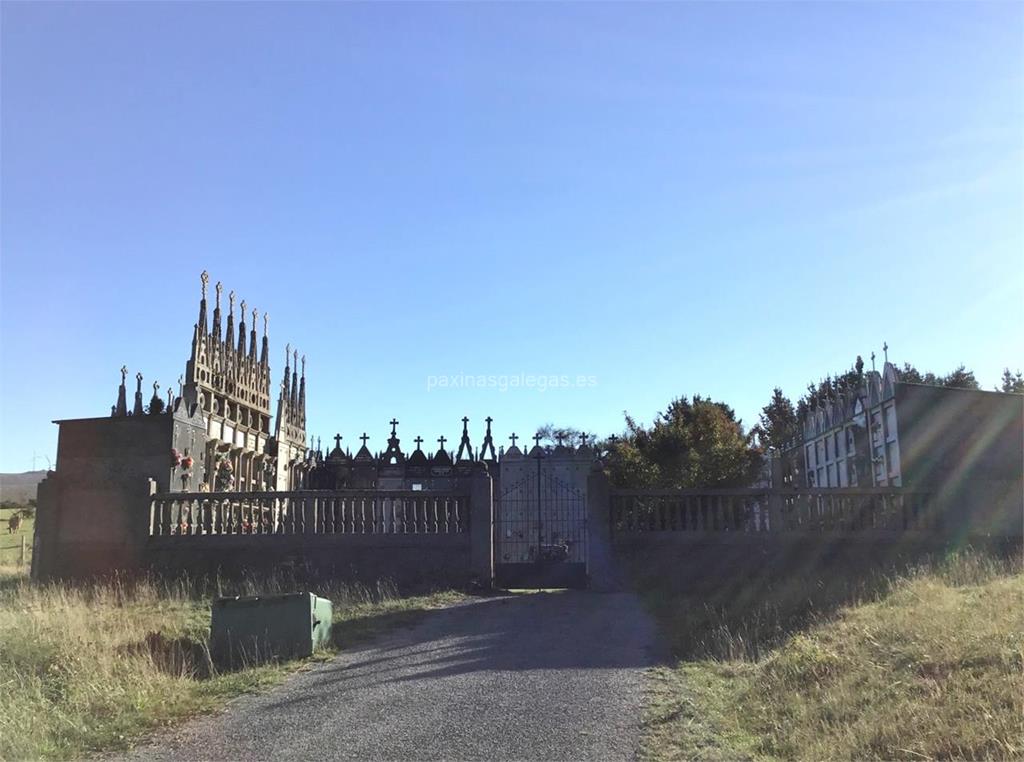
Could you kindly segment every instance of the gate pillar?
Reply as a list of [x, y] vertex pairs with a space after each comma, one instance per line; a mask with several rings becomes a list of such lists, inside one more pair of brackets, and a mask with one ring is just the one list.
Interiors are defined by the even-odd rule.
[[493, 586], [494, 568], [494, 525], [493, 482], [485, 463], [472, 476], [470, 480], [469, 508], [470, 554], [471, 575], [476, 584], [487, 590]]
[[621, 589], [622, 583], [616, 568], [612, 545], [611, 524], [610, 488], [608, 478], [602, 470], [596, 469], [589, 474], [587, 482], [588, 542], [589, 549], [588, 568], [590, 590], [609, 592]]

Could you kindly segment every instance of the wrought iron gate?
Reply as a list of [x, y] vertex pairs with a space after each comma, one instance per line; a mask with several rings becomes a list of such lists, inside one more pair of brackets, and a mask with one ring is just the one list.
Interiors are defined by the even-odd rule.
[[510, 485], [500, 485], [495, 522], [495, 573], [498, 586], [505, 588], [526, 588], [585, 587], [587, 582], [587, 515], [586, 496], [578, 489], [539, 468], [537, 473], [530, 473]]

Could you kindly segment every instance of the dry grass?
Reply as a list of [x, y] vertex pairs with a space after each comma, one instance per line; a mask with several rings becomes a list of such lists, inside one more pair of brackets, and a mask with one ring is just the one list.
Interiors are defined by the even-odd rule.
[[[771, 645], [763, 644], [756, 658], [750, 658], [750, 647], [737, 648], [740, 638], [725, 630], [703, 634], [706, 653], [686, 656], [674, 669], [659, 669], [653, 676], [646, 727], [645, 756], [660, 759], [1019, 759], [1024, 757], [1024, 579], [1018, 564], [969, 553], [912, 568], [872, 586], [873, 595], [846, 604], [810, 626], [802, 626]], [[793, 581], [806, 593], [816, 586], [810, 581]], [[783, 598], [794, 599], [800, 596], [790, 589]]]
[[[180, 580], [170, 584], [151, 580], [128, 584], [120, 581], [80, 586], [31, 584], [23, 575], [9, 568], [0, 571], [0, 757], [5, 759], [76, 758], [98, 750], [124, 748], [155, 727], [173, 725], [188, 716], [220, 706], [229, 697], [275, 683], [301, 663], [267, 665], [196, 680], [202, 665], [168, 659], [146, 647], [146, 635], [159, 631], [165, 640], [194, 645], [201, 654], [208, 635], [210, 598], [218, 586]], [[334, 600], [337, 641], [346, 643], [375, 634], [382, 628], [409, 622], [411, 617], [459, 597], [451, 592], [403, 599], [387, 584], [369, 588], [336, 584], [316, 591]], [[282, 579], [243, 583], [221, 593], [269, 593], [295, 588]]]

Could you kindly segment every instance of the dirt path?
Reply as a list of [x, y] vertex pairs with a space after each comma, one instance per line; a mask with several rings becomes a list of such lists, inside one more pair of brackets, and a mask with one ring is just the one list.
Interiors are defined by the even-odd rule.
[[298, 674], [267, 694], [239, 698], [224, 713], [187, 724], [175, 737], [135, 750], [133, 760], [193, 760], [428, 759], [473, 760], [630, 759], [635, 755], [639, 734], [643, 671], [654, 662], [654, 627], [634, 596], [624, 593], [557, 592], [482, 599], [432, 614], [420, 624], [344, 654], [319, 668]]

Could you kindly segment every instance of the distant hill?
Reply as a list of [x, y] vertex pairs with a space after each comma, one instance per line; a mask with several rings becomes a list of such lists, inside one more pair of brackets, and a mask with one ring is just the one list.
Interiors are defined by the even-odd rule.
[[31, 498], [35, 498], [37, 485], [46, 475], [46, 471], [41, 470], [21, 473], [8, 474], [0, 473], [0, 500], [21, 503], [25, 503]]

